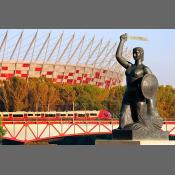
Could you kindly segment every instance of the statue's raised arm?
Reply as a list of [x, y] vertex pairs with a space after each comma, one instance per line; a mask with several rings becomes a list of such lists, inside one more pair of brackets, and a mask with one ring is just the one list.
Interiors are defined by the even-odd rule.
[[127, 40], [127, 34], [126, 33], [120, 36], [120, 40], [116, 53], [116, 58], [119, 63], [125, 68], [127, 69], [131, 64], [127, 61], [127, 59], [123, 57], [122, 52], [123, 54], [123, 48], [124, 44]]

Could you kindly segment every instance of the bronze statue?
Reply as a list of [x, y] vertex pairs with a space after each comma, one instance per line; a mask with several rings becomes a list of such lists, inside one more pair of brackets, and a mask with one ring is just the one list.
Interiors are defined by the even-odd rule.
[[118, 130], [131, 130], [135, 132], [136, 138], [140, 138], [144, 137], [148, 138], [152, 136], [149, 135], [161, 135], [160, 132], [163, 122], [156, 109], [155, 104], [155, 97], [157, 90], [158, 86], [158, 82], [156, 78], [148, 67], [143, 64], [144, 56], [144, 51], [142, 47], [137, 47], [133, 49], [133, 56], [135, 63], [133, 64], [125, 59], [122, 55], [124, 43], [127, 41], [127, 34], [120, 35], [120, 41], [117, 49], [116, 56], [117, 61], [126, 69], [125, 73], [126, 77], [126, 84], [127, 84], [125, 92], [122, 103], [121, 112], [120, 110], [119, 126]]

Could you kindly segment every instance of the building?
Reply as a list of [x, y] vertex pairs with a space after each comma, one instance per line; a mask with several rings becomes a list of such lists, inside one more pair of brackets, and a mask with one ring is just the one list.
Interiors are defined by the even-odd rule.
[[[94, 37], [90, 39], [86, 39], [86, 35], [82, 36], [83, 37], [77, 39], [75, 34], [70, 36], [65, 39], [64, 33], [61, 33], [53, 39], [51, 32], [41, 38], [37, 30], [30, 38], [26, 39], [24, 35], [25, 31], [20, 32], [15, 38], [14, 36], [12, 40], [8, 31], [7, 31], [1, 35], [0, 46], [0, 54], [1, 58], [0, 63], [0, 80], [8, 80], [14, 76], [26, 78], [33, 77], [46, 77], [52, 79], [56, 83], [79, 84], [89, 84], [96, 85], [103, 88], [110, 88], [117, 85], [122, 83], [123, 79], [123, 72], [121, 66], [118, 65], [115, 58], [115, 54], [117, 46], [117, 43], [111, 43], [111, 41], [104, 42], [101, 38], [98, 42]], [[125, 48], [124, 53], [126, 58], [130, 59], [131, 52], [129, 49]], [[12, 45], [9, 48], [8, 45]]]

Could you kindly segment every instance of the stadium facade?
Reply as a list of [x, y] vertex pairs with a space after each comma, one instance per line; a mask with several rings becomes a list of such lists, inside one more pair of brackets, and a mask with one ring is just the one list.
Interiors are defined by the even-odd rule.
[[[95, 41], [95, 37], [85, 40], [86, 36], [85, 35], [75, 40], [75, 34], [72, 35], [64, 39], [64, 33], [60, 33], [59, 35], [54, 38], [51, 37], [52, 33], [49, 33], [41, 38], [37, 31], [29, 38], [25, 40], [24, 31], [20, 32], [16, 37], [12, 37], [12, 40], [8, 31], [1, 34], [0, 47], [0, 53], [1, 57], [0, 64], [0, 80], [8, 80], [14, 76], [26, 78], [33, 77], [45, 77], [51, 79], [56, 83], [79, 84], [90, 84], [105, 88], [110, 88], [117, 85], [122, 83], [123, 79], [123, 72], [121, 68], [117, 64], [115, 57], [117, 43], [105, 42], [101, 39], [99, 41]], [[129, 60], [131, 53], [131, 51], [126, 47], [124, 53]], [[8, 44], [12, 44], [9, 49]], [[41, 42], [38, 44], [39, 40]]]

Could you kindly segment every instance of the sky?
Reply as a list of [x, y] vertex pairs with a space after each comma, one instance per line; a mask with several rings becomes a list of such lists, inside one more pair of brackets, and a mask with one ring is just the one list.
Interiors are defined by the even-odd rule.
[[[75, 33], [77, 38], [81, 38], [85, 33], [87, 37], [92, 38], [95, 34], [95, 36], [97, 40], [103, 38], [105, 42], [109, 40], [113, 42], [119, 41], [120, 35], [126, 33], [130, 36], [139, 36], [146, 37], [149, 41], [146, 42], [142, 41], [132, 40], [128, 40], [124, 45], [130, 48], [138, 47], [143, 47], [144, 49], [144, 64], [149, 67], [156, 76], [158, 80], [160, 85], [171, 85], [175, 87], [175, 29], [39, 29], [38, 31], [41, 35], [45, 36], [47, 33], [51, 32], [56, 35], [59, 33], [61, 34], [64, 30], [64, 35], [68, 38], [74, 33]], [[25, 33], [27, 33], [29, 37], [27, 38], [32, 38], [29, 36], [33, 36], [37, 29], [24, 29]], [[23, 29], [9, 29], [9, 33], [13, 33], [14, 37], [19, 34], [22, 30]], [[6, 33], [6, 29], [1, 29], [0, 34]], [[130, 61], [134, 63], [134, 60]]]

